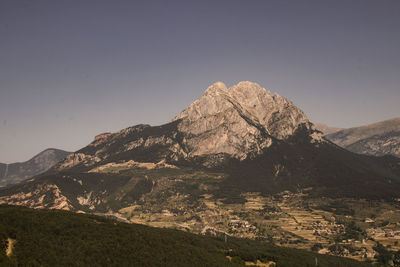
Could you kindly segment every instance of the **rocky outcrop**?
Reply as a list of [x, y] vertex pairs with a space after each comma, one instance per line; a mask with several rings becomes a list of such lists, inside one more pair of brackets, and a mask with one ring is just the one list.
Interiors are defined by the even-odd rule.
[[39, 184], [31, 191], [26, 193], [22, 191], [8, 196], [0, 196], [0, 205], [3, 204], [22, 206], [25, 206], [33, 208], [44, 208], [53, 209], [72, 210], [73, 208], [68, 199], [62, 194], [60, 190], [56, 185], [52, 184]]
[[102, 133], [104, 134], [100, 134], [96, 136], [95, 137], [93, 143], [94, 147], [95, 146], [102, 143], [106, 141], [107, 139], [111, 134], [112, 133]]
[[96, 163], [101, 161], [102, 160], [98, 157], [81, 153], [73, 153], [69, 155], [68, 155], [66, 159], [59, 164], [56, 168], [59, 170], [68, 169], [79, 165], [90, 166]]

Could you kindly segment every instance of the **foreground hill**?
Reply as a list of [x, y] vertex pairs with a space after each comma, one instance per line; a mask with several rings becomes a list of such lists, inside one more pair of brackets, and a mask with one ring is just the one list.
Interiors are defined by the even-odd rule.
[[153, 228], [141, 225], [123, 223], [101, 217], [54, 210], [36, 210], [6, 206], [0, 206], [0, 245], [0, 266], [132, 266], [239, 266], [245, 261], [254, 262], [258, 260], [264, 263], [274, 262], [278, 266], [315, 266], [316, 258], [319, 266], [371, 266], [368, 264], [332, 256], [322, 255], [295, 249], [281, 248], [261, 242], [237, 239], [229, 237], [225, 243], [224, 238], [215, 238], [196, 235], [175, 230]]
[[36, 155], [28, 161], [19, 163], [6, 164], [0, 163], [0, 187], [10, 184], [14, 184], [32, 177], [46, 171], [58, 162], [66, 158], [70, 153], [66, 151], [55, 149], [50, 148], [43, 151]]
[[327, 135], [326, 138], [338, 145], [351, 151], [357, 153], [379, 156], [386, 155], [392, 155], [400, 157], [400, 118], [395, 118], [368, 125], [341, 130]]

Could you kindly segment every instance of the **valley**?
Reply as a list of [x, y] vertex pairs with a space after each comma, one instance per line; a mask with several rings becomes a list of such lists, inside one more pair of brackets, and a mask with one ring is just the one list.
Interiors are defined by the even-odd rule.
[[383, 203], [379, 201], [374, 201], [347, 199], [320, 199], [310, 198], [306, 192], [293, 193], [286, 191], [274, 196], [263, 196], [259, 193], [248, 193], [241, 195], [244, 199], [243, 203], [226, 203], [226, 199], [219, 199], [208, 193], [199, 196], [194, 203], [188, 195], [176, 191], [171, 192], [170, 196], [158, 201], [159, 195], [146, 194], [133, 205], [119, 210], [118, 215], [130, 222], [144, 224], [151, 226], [173, 228], [204, 235], [235, 237], [263, 240], [280, 246], [304, 249], [324, 254], [347, 257], [362, 261], [375, 262], [377, 253], [375, 249], [379, 244], [389, 247], [391, 251], [395, 252], [399, 250], [400, 229], [399, 216], [400, 203]]

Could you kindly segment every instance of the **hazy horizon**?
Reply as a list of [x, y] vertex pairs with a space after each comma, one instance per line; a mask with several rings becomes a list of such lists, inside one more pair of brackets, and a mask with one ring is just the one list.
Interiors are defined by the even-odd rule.
[[201, 95], [208, 86], [217, 81], [222, 81], [229, 87], [243, 80], [254, 81], [267, 89], [291, 100], [304, 111], [311, 121], [344, 128], [359, 126], [400, 116], [400, 53], [398, 49], [400, 45], [400, 2], [396, 1], [270, 1], [203, 1], [199, 2], [177, 1], [147, 1], [143, 4], [132, 1], [36, 1], [7, 1], [0, 2], [0, 163], [24, 162], [48, 147], [74, 151], [90, 143], [95, 135], [105, 132], [112, 132], [141, 123], [156, 125], [166, 123]]

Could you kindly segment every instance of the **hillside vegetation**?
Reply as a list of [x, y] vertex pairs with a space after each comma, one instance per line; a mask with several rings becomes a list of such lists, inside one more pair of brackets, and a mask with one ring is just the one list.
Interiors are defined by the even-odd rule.
[[319, 266], [371, 266], [367, 264], [342, 258], [317, 254], [300, 250], [277, 247], [263, 242], [232, 238], [228, 237], [227, 241], [212, 237], [196, 235], [172, 229], [153, 228], [141, 225], [124, 223], [103, 217], [93, 215], [79, 214], [57, 210], [36, 210], [20, 207], [0, 206], [0, 266], [169, 266], [238, 266], [243, 265], [245, 261], [275, 262], [277, 266], [315, 266], [316, 258]]

